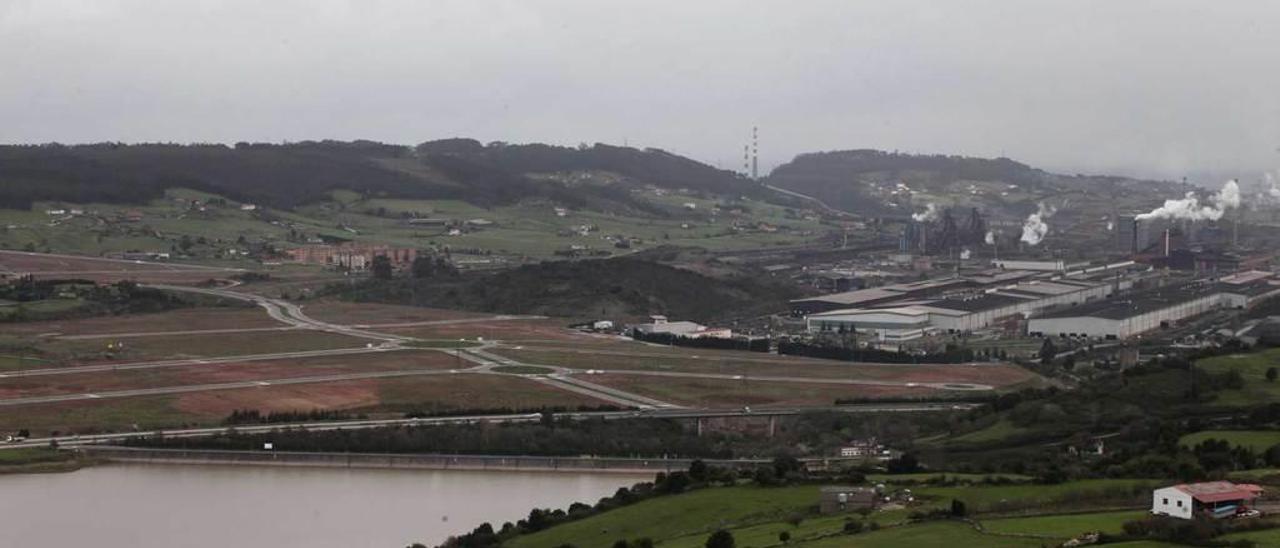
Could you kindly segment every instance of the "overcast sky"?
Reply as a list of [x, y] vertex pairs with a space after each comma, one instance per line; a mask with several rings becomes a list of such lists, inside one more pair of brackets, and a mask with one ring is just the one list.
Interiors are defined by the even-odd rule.
[[451, 135], [516, 142], [601, 142], [660, 147], [736, 170], [752, 125], [760, 126], [761, 163], [770, 167], [804, 151], [862, 148], [1011, 157], [1040, 167], [1069, 172], [1119, 172], [1171, 178], [1257, 173], [1280, 167], [1280, 1], [900, 1], [540, 1], [226, 1], [0, 0], [0, 141], [12, 143], [119, 141], [225, 142], [363, 138], [410, 144]]

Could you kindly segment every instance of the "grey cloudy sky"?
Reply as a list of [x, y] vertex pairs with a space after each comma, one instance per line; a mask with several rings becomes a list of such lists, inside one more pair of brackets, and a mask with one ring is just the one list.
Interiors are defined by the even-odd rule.
[[0, 0], [0, 142], [177, 141], [227, 142], [366, 138], [407, 144], [454, 135], [517, 142], [604, 142], [661, 147], [731, 169], [740, 165], [741, 148], [753, 124], [761, 126], [762, 163], [771, 166], [803, 151], [862, 148], [1012, 157], [1038, 166], [1071, 172], [1118, 172], [1173, 178], [1280, 168], [1280, 2], [1268, 1], [833, 1], [485, 1], [228, 1]]

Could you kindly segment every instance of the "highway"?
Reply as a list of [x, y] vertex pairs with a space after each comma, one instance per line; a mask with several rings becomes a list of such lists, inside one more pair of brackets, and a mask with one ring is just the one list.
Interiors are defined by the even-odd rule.
[[[92, 444], [109, 444], [136, 438], [162, 435], [169, 438], [206, 437], [234, 432], [243, 433], [265, 433], [288, 429], [314, 431], [379, 428], [394, 426], [425, 426], [458, 424], [535, 422], [543, 419], [540, 413], [518, 413], [375, 420], [356, 420], [243, 425], [167, 430], [152, 430], [114, 433], [31, 438], [17, 443], [0, 443], [0, 449], [48, 446], [52, 441], [64, 447]], [[858, 413], [902, 413], [933, 412], [970, 409], [978, 405], [970, 403], [906, 403], [902, 404], [864, 404], [840, 406], [746, 409], [660, 409], [636, 411], [603, 411], [555, 413], [553, 417], [578, 420], [595, 419], [614, 420], [637, 419], [679, 419], [792, 416], [806, 413], [823, 412]]]

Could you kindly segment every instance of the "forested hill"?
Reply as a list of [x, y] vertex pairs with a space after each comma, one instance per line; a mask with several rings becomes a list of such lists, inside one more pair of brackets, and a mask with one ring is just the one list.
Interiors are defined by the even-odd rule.
[[353, 287], [343, 284], [330, 289], [341, 297], [359, 301], [386, 302], [475, 311], [577, 317], [609, 317], [666, 314], [675, 319], [700, 321], [753, 316], [774, 312], [786, 306], [787, 300], [798, 296], [795, 289], [742, 274], [709, 276], [688, 270], [637, 258], [615, 258], [595, 260], [545, 262], [478, 276], [415, 279], [371, 280]]
[[541, 145], [483, 145], [465, 138], [425, 143], [415, 148], [364, 141], [313, 141], [285, 144], [137, 144], [0, 146], [0, 207], [25, 208], [38, 199], [76, 202], [139, 203], [162, 196], [165, 188], [184, 187], [216, 193], [235, 200], [288, 208], [324, 198], [328, 191], [343, 189], [374, 196], [423, 199], [456, 199], [483, 206], [506, 204], [529, 198], [546, 198], [574, 207], [602, 204], [607, 208], [642, 209], [646, 206], [633, 200], [627, 189], [641, 185], [687, 189], [716, 194], [754, 194], [761, 188], [730, 173], [667, 152], [600, 145], [579, 149]]
[[988, 212], [1006, 212], [1012, 215], [1025, 215], [1027, 210], [1035, 210], [1035, 202], [1049, 197], [1081, 192], [1103, 198], [1145, 195], [1149, 197], [1162, 192], [1180, 193], [1173, 183], [1132, 179], [1121, 177], [1053, 174], [1006, 158], [991, 159], [949, 155], [917, 155], [862, 149], [802, 154], [774, 170], [765, 181], [771, 185], [813, 196], [836, 208], [864, 214], [905, 216], [929, 203], [961, 207], [975, 207]]
[[518, 145], [499, 143], [484, 145], [472, 139], [448, 139], [422, 143], [416, 148], [420, 154], [434, 162], [443, 157], [458, 158], [511, 173], [542, 174], [594, 171], [613, 173], [632, 180], [672, 188], [684, 188], [719, 194], [758, 194], [760, 187], [746, 181], [735, 173], [715, 168], [688, 158], [657, 149], [639, 149], [599, 144], [574, 148], [539, 144]]

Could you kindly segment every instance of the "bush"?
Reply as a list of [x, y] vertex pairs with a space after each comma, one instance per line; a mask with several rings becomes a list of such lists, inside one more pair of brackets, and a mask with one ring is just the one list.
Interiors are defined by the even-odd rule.
[[723, 530], [717, 530], [709, 536], [705, 544], [705, 548], [736, 548], [736, 543], [734, 537], [729, 531]]

